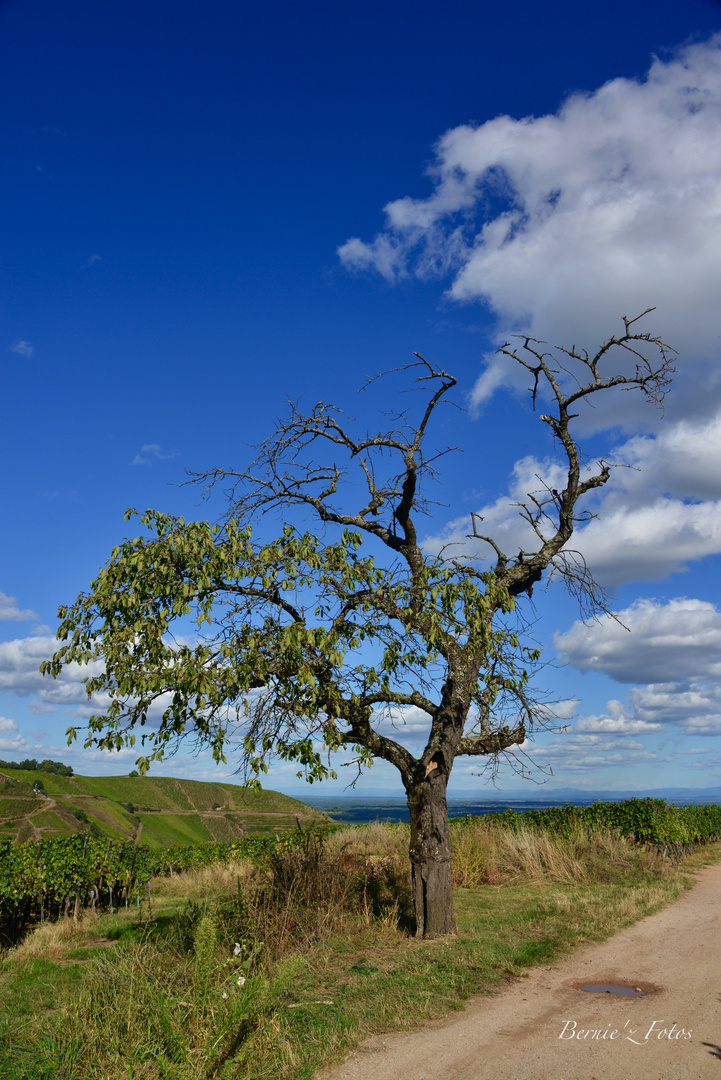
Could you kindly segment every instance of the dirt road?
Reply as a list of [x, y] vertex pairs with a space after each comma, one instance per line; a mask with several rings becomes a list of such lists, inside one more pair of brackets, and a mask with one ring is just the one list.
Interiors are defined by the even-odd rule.
[[[671, 905], [600, 944], [587, 945], [550, 967], [531, 969], [527, 978], [516, 981], [495, 997], [475, 997], [464, 1011], [413, 1032], [373, 1037], [340, 1066], [317, 1074], [316, 1080], [652, 1080], [721, 1080], [721, 863], [700, 871], [695, 887]], [[586, 992], [579, 988], [587, 984], [619, 984], [644, 989], [645, 995], [633, 998]]]

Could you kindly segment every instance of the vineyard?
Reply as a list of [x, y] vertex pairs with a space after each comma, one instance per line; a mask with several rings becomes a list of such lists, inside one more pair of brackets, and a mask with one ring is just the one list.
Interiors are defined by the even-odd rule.
[[[663, 799], [635, 798], [616, 803], [599, 802], [582, 807], [571, 804], [540, 810], [528, 810], [518, 814], [512, 809], [489, 815], [488, 819], [511, 828], [516, 828], [523, 824], [547, 830], [558, 836], [569, 837], [575, 829], [581, 827], [588, 831], [599, 829], [616, 830], [627, 839], [657, 850], [664, 854], [671, 852], [680, 857], [689, 846], [721, 839], [721, 806], [716, 804], [683, 807], [669, 806]], [[451, 821], [452, 826], [461, 828], [466, 818], [456, 818]]]
[[[277, 836], [252, 836], [230, 841], [163, 849], [157, 849], [84, 835], [14, 844], [7, 840], [0, 840], [0, 943], [10, 943], [20, 938], [29, 927], [46, 919], [77, 916], [83, 907], [98, 912], [141, 902], [141, 897], [151, 902], [149, 879], [158, 874], [170, 874], [215, 864], [226, 864], [235, 860], [260, 858], [278, 845], [295, 845], [309, 830], [300, 828]], [[321, 834], [329, 826], [315, 826], [311, 830]]]
[[16, 763], [0, 763], [0, 838], [21, 844], [30, 841], [63, 839], [88, 833], [99, 839], [133, 843], [139, 838], [151, 848], [163, 849], [174, 846], [228, 841], [256, 833], [279, 833], [294, 827], [298, 818], [306, 825], [322, 820], [322, 815], [301, 802], [273, 790], [252, 791], [238, 784], [198, 781], [168, 777], [109, 776], [93, 777], [67, 773], [68, 767], [45, 761], [35, 769], [33, 760]]
[[[201, 867], [247, 859], [259, 861], [279, 846], [297, 846], [310, 831], [322, 836], [340, 826], [332, 823], [297, 829], [280, 835], [254, 836], [209, 844], [159, 849], [84, 835], [14, 844], [7, 840], [0, 840], [0, 941], [7, 943], [18, 939], [31, 926], [46, 919], [76, 916], [84, 907], [99, 912], [151, 899], [149, 885], [152, 876], [173, 874]], [[721, 805], [677, 807], [667, 805], [663, 800], [647, 798], [614, 803], [597, 803], [583, 808], [573, 805], [517, 813], [511, 810], [485, 816], [488, 821], [501, 827], [515, 829], [523, 825], [546, 830], [565, 839], [576, 830], [614, 829], [631, 841], [679, 858], [694, 845], [721, 839]], [[454, 830], [462, 829], [473, 818], [454, 818], [451, 823]]]

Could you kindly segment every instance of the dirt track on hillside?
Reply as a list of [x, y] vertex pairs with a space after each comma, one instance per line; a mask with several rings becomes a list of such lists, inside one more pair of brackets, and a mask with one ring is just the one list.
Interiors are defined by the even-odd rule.
[[[376, 1036], [350, 1055], [342, 1065], [316, 1074], [316, 1080], [530, 1080], [721, 1080], [721, 863], [699, 871], [697, 885], [673, 904], [629, 927], [603, 943], [583, 946], [552, 966], [534, 969], [496, 996], [473, 998], [464, 1011], [409, 1033]], [[645, 996], [634, 998], [584, 992], [578, 987], [585, 984], [626, 984], [646, 991]]]

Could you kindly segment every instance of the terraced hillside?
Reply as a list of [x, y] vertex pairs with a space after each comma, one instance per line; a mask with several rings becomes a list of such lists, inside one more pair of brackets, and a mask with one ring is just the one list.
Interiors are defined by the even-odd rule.
[[65, 836], [84, 831], [119, 839], [138, 839], [152, 847], [193, 844], [267, 832], [276, 832], [295, 826], [297, 819], [305, 824], [322, 819], [323, 815], [301, 802], [274, 791], [250, 792], [238, 785], [158, 777], [105, 776], [101, 777], [64, 776], [38, 771], [2, 768], [0, 772], [0, 837], [18, 841]]

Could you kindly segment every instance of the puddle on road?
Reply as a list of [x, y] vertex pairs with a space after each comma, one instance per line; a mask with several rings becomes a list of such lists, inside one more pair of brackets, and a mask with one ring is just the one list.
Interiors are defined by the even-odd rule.
[[632, 997], [644, 996], [644, 991], [640, 988], [629, 986], [624, 986], [611, 984], [589, 985], [580, 986], [582, 990], [590, 992], [603, 993]]

